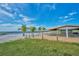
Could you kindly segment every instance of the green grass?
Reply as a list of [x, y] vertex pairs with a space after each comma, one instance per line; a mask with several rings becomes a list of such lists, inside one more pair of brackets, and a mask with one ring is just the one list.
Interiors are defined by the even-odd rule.
[[4, 43], [0, 43], [0, 55], [2, 55], [6, 56], [4, 55], [8, 56], [6, 55], [11, 56], [15, 56], [13, 55], [18, 56], [65, 56], [69, 55], [67, 56], [77, 55], [75, 56], [79, 55], [79, 44], [77, 43], [68, 43], [56, 41], [40, 40], [36, 39], [27, 39], [25, 40], [20, 40], [9, 42]]

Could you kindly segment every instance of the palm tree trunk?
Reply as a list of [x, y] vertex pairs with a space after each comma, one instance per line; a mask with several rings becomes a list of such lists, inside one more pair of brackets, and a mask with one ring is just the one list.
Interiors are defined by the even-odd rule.
[[33, 34], [33, 39], [34, 37], [34, 32]]
[[23, 36], [25, 36], [25, 33], [23, 33]]
[[42, 32], [42, 40], [43, 38], [43, 30]]
[[34, 39], [34, 33], [32, 31], [32, 36]]
[[30, 31], [29, 33], [29, 39], [30, 37]]
[[26, 34], [26, 39], [27, 37], [27, 32]]
[[40, 37], [40, 30], [38, 33], [38, 37]]
[[57, 42], [58, 40], [59, 30], [57, 30]]

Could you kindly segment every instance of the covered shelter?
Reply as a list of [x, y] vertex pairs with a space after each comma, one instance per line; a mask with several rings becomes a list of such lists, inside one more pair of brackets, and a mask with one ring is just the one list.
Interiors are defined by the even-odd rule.
[[[67, 38], [69, 38], [69, 30], [79, 30], [79, 25], [66, 25], [57, 27], [54, 28], [50, 28], [47, 30], [52, 31], [56, 30], [57, 32], [57, 34], [59, 34], [59, 30], [65, 30], [66, 39]], [[58, 40], [58, 35], [57, 38]], [[78, 31], [78, 33], [79, 33], [79, 32]]]

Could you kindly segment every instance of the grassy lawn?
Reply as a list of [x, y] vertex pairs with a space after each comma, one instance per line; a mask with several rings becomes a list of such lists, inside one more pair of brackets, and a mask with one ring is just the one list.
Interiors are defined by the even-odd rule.
[[56, 55], [54, 56], [59, 56], [57, 55], [61, 56], [66, 55], [64, 56], [69, 55], [69, 56], [74, 55], [79, 55], [79, 44], [77, 43], [67, 43], [55, 41], [42, 40], [34, 39], [27, 39], [25, 40], [20, 40], [9, 42], [4, 43], [0, 43], [0, 55], [5, 55], [3, 56], [7, 55], [12, 56], [10, 55], [15, 56], [13, 55], [18, 56], [18, 55], [21, 56], [19, 55], [24, 56], [28, 55], [27, 56], [29, 55], [32, 56], [42, 56], [40, 55], [45, 56], [52, 55], [52, 56]]

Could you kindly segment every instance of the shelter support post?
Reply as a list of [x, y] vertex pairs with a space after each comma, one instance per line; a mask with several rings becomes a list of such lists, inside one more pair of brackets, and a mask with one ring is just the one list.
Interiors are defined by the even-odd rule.
[[57, 28], [56, 32], [57, 30], [57, 39], [58, 41], [59, 30]]
[[66, 26], [66, 38], [68, 38], [69, 37], [68, 28]]

